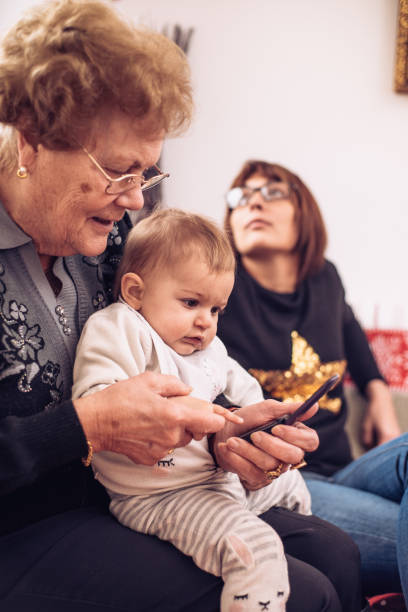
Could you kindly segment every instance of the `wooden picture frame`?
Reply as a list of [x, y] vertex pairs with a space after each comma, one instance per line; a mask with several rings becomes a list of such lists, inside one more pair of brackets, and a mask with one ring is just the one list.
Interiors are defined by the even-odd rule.
[[399, 7], [396, 52], [395, 75], [394, 83], [395, 91], [401, 93], [408, 93], [408, 0], [399, 0]]

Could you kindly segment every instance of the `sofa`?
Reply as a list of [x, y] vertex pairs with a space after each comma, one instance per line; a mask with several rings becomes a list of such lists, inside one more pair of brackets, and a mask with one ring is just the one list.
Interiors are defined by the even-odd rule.
[[[348, 384], [345, 387], [345, 393], [348, 404], [348, 418], [346, 427], [350, 440], [353, 455], [355, 459], [365, 451], [360, 442], [359, 434], [361, 421], [363, 416], [366, 403], [365, 399], [354, 385]], [[402, 432], [408, 431], [408, 393], [394, 390], [392, 392], [394, 404]]]

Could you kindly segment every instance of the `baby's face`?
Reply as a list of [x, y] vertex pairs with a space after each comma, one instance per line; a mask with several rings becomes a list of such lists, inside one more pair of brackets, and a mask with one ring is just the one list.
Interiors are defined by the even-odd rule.
[[192, 258], [187, 262], [177, 265], [170, 271], [166, 269], [152, 273], [144, 278], [145, 288], [140, 312], [165, 342], [180, 355], [189, 355], [196, 351], [206, 348], [216, 335], [219, 314], [225, 308], [234, 283], [234, 271], [217, 273], [210, 272], [208, 266], [197, 258]]

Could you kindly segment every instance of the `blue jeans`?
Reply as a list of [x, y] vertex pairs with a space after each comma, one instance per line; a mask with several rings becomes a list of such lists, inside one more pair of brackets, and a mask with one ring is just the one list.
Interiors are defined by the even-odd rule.
[[326, 477], [312, 472], [303, 473], [312, 497], [312, 510], [314, 514], [333, 523], [349, 533], [360, 549], [362, 564], [364, 594], [369, 595], [403, 590], [406, 602], [408, 598], [408, 432], [401, 436], [369, 451], [330, 477]]

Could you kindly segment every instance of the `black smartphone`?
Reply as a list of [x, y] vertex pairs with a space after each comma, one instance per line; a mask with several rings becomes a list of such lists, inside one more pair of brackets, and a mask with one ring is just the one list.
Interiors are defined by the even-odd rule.
[[291, 425], [314, 404], [337, 384], [340, 379], [339, 375], [335, 374], [326, 381], [296, 410], [292, 413], [286, 414], [281, 417], [268, 422], [265, 424], [243, 433], [237, 436], [251, 443], [250, 435], [258, 431], [264, 431], [269, 432], [272, 427], [280, 424]]

